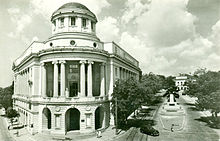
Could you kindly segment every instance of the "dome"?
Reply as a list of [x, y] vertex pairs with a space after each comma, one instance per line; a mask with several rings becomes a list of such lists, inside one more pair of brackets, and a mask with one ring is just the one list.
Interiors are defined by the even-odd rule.
[[93, 13], [85, 6], [79, 3], [73, 2], [69, 2], [71, 3], [67, 3], [63, 5], [59, 8], [52, 14], [51, 21], [52, 21], [55, 16], [62, 13], [70, 13], [83, 14], [87, 15], [95, 19], [96, 22], [97, 20], [97, 19], [94, 13]]

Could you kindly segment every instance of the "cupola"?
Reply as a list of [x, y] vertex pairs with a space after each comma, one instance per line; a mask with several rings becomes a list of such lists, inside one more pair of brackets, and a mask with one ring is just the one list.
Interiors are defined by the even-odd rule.
[[96, 32], [96, 27], [97, 19], [94, 13], [93, 13], [85, 6], [79, 3], [72, 2], [63, 5], [54, 12], [51, 17], [52, 27], [52, 34], [71, 32], [80, 32], [84, 33], [95, 34]]

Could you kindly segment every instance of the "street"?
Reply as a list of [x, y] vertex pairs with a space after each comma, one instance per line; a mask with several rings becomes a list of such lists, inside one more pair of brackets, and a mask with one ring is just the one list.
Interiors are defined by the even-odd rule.
[[13, 140], [10, 136], [7, 128], [4, 120], [2, 116], [0, 116], [0, 126], [1, 124], [0, 129], [0, 141], [13, 141]]
[[176, 131], [172, 132], [168, 130], [165, 130], [162, 125], [161, 126], [159, 111], [157, 114], [155, 119], [157, 124], [154, 127], [160, 132], [160, 136], [156, 137], [148, 136], [148, 141], [219, 141], [219, 138], [215, 131], [210, 128], [211, 127], [206, 126], [206, 123], [199, 121], [200, 116], [199, 112], [194, 110], [192, 107], [192, 105], [188, 104], [187, 103], [183, 98], [181, 98], [178, 100], [185, 110], [186, 114], [186, 120], [183, 129], [179, 131]]

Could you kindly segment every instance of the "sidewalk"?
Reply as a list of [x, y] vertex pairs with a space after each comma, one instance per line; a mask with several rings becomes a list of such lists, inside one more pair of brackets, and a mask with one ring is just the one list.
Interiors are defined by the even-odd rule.
[[[87, 134], [81, 133], [72, 133], [68, 135], [58, 135], [42, 133], [38, 133], [34, 135], [32, 135], [28, 132], [26, 128], [19, 129], [15, 129], [9, 130], [10, 137], [11, 136], [14, 140], [15, 141], [48, 141], [63, 140], [67, 139], [65, 140], [79, 141], [77, 140], [84, 141], [109, 141], [122, 140], [118, 138], [124, 138], [121, 136], [126, 135], [125, 132], [126, 131], [122, 131], [117, 135], [115, 135], [115, 129], [111, 128], [114, 126], [110, 126], [102, 133], [100, 138], [97, 138], [96, 134], [94, 133]], [[7, 128], [9, 124], [6, 117], [5, 119], [4, 117]], [[19, 132], [18, 136], [14, 133]]]
[[[130, 128], [129, 130], [125, 131], [122, 130], [122, 131], [119, 130], [117, 135], [115, 135], [115, 128], [112, 127], [114, 126], [109, 126], [105, 131], [101, 133], [101, 137], [99, 138], [98, 139], [95, 132], [91, 133], [73, 133], [65, 135], [57, 135], [46, 133], [38, 133], [34, 135], [32, 135], [27, 131], [26, 127], [19, 129], [15, 129], [9, 130], [10, 135], [14, 140], [15, 141], [49, 141], [62, 140], [66, 140], [79, 141], [77, 140], [84, 141], [123, 141], [127, 139], [131, 133], [134, 128]], [[158, 106], [149, 106], [153, 109], [148, 116], [150, 116], [149, 119], [153, 119], [158, 110]], [[7, 128], [9, 124], [9, 123], [6, 117], [4, 118]], [[18, 131], [18, 135], [16, 134]]]

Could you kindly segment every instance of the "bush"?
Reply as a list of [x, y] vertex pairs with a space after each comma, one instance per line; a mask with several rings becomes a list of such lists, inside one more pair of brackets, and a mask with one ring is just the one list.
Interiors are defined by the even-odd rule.
[[6, 109], [6, 117], [11, 118], [17, 117], [20, 116], [18, 112], [11, 107], [8, 107], [7, 111]]

